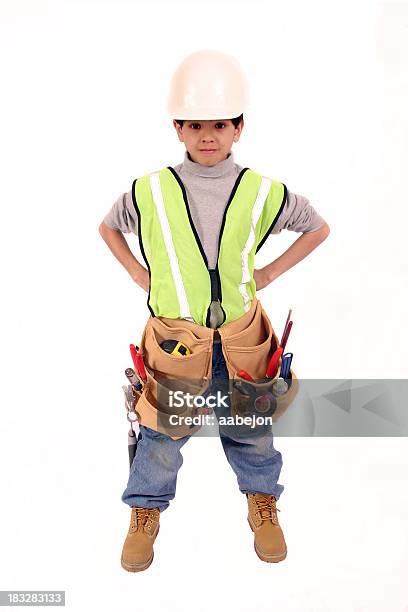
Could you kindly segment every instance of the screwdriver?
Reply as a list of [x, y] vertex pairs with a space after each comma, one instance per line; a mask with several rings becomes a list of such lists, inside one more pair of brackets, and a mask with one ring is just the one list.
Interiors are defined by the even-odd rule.
[[275, 351], [272, 356], [268, 365], [266, 372], [266, 377], [268, 378], [272, 378], [275, 376], [278, 366], [279, 360], [283, 352], [283, 350], [282, 346], [279, 346]]
[[136, 346], [132, 344], [130, 346], [130, 350], [133, 362], [138, 373], [142, 381], [147, 381], [147, 377], [142, 357], [138, 351], [138, 347], [134, 347]]

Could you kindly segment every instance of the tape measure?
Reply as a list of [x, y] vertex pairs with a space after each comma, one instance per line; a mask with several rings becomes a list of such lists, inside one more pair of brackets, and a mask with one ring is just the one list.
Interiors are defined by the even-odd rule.
[[174, 340], [166, 340], [160, 343], [161, 348], [168, 353], [180, 357], [187, 356], [191, 354], [189, 347], [180, 341]]

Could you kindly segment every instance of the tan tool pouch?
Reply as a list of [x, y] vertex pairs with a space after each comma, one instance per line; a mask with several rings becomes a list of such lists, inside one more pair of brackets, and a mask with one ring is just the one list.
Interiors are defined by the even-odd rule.
[[[175, 440], [187, 435], [191, 435], [201, 427], [197, 425], [192, 426], [184, 424], [185, 417], [194, 416], [198, 413], [192, 408], [188, 408], [181, 410], [173, 406], [170, 406], [168, 402], [168, 391], [172, 386], [174, 390], [181, 390], [185, 393], [189, 392], [193, 395], [199, 395], [205, 390], [190, 384], [164, 385], [153, 377], [153, 371], [146, 367], [147, 380], [136, 404], [135, 410], [139, 423], [152, 429], [168, 435]], [[181, 425], [175, 425], [171, 420], [172, 415], [182, 416], [183, 420]]]
[[[275, 376], [266, 382], [259, 382], [265, 378], [267, 366], [272, 355], [279, 345], [279, 340], [273, 329], [269, 319], [259, 300], [254, 298], [250, 310], [240, 318], [226, 325], [219, 328], [224, 356], [232, 385], [231, 406], [233, 414], [244, 414], [250, 410], [249, 404], [255, 398], [269, 393], [274, 403], [273, 420], [277, 420], [294, 399], [298, 391], [298, 381], [292, 369], [288, 381], [289, 386], [286, 393], [278, 397], [272, 394], [272, 388], [276, 380], [280, 375], [280, 365]], [[254, 382], [244, 380], [237, 375], [240, 370], [244, 370], [253, 378]], [[252, 392], [250, 396], [242, 391], [248, 389]], [[238, 386], [236, 381], [242, 381]], [[260, 407], [263, 403], [257, 402]]]
[[[175, 439], [195, 433], [201, 425], [171, 425], [169, 419], [171, 415], [194, 416], [198, 413], [194, 407], [186, 408], [182, 413], [162, 399], [166, 397], [166, 390], [180, 390], [200, 396], [210, 385], [212, 374], [212, 349], [215, 330], [183, 319], [174, 319], [163, 317], [150, 317], [143, 332], [140, 349], [146, 369], [148, 379], [136, 403], [136, 411], [141, 424], [166, 434]], [[252, 376], [254, 382], [245, 381], [257, 396], [271, 391], [273, 384], [280, 373], [280, 368], [274, 378], [262, 383], [258, 381], [264, 378], [269, 361], [279, 342], [269, 319], [258, 300], [254, 298], [250, 310], [240, 318], [219, 328], [215, 333], [219, 333], [221, 339], [223, 352], [232, 385], [231, 406], [233, 414], [245, 412], [248, 399], [235, 385], [235, 381], [242, 380], [238, 375], [238, 370], [245, 370]], [[293, 400], [298, 390], [297, 379], [291, 369], [288, 392], [277, 398], [274, 418], [281, 414]], [[191, 355], [180, 357], [167, 353], [160, 346], [160, 342], [172, 339], [180, 341], [189, 347]]]
[[[194, 406], [190, 407], [186, 406], [184, 410], [168, 405], [168, 390], [190, 393], [194, 396], [203, 394], [210, 384], [212, 365], [212, 354], [213, 330], [186, 320], [161, 317], [150, 317], [145, 327], [140, 345], [140, 349], [147, 372], [148, 380], [136, 406], [136, 411], [141, 424], [166, 434], [175, 439], [192, 434], [200, 429], [199, 425], [184, 425], [184, 419], [189, 416], [193, 417], [200, 413]], [[183, 342], [189, 347], [191, 355], [179, 357], [168, 353], [159, 346], [162, 341], [171, 339]], [[170, 415], [175, 415], [183, 417], [177, 425], [170, 423]]]

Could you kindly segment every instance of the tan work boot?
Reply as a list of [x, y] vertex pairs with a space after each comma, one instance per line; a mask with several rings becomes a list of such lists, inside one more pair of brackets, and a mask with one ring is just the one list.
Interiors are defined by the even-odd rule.
[[153, 549], [153, 544], [160, 528], [159, 522], [160, 518], [160, 510], [156, 508], [131, 507], [131, 518], [129, 530], [122, 551], [121, 564], [124, 569], [131, 572], [135, 572], [142, 571], [148, 568], [152, 562], [154, 554]]
[[261, 560], [268, 562], [278, 562], [284, 559], [287, 554], [287, 550], [284, 536], [278, 521], [277, 514], [280, 510], [276, 508], [276, 498], [272, 495], [260, 493], [247, 494], [248, 508], [249, 512], [248, 517], [248, 521], [254, 534], [254, 545], [256, 553]]

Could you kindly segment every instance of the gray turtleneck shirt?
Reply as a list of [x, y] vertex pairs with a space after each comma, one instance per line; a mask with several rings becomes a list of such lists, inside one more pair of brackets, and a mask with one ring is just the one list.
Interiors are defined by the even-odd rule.
[[[209, 268], [216, 268], [218, 249], [218, 241], [224, 210], [237, 178], [243, 167], [234, 162], [233, 151], [229, 153], [228, 157], [212, 166], [207, 166], [193, 161], [186, 150], [182, 163], [174, 167], [185, 187], [192, 218], [208, 261]], [[312, 206], [306, 197], [293, 193], [288, 190], [286, 202], [270, 234], [276, 234], [285, 229], [292, 231], [305, 233], [314, 231], [320, 228], [325, 222]], [[104, 218], [104, 223], [112, 229], [119, 230], [123, 233], [130, 233], [138, 234], [138, 222], [136, 212], [133, 205], [131, 190], [120, 195]], [[218, 303], [212, 302], [210, 324], [212, 328], [218, 327], [223, 317]]]

